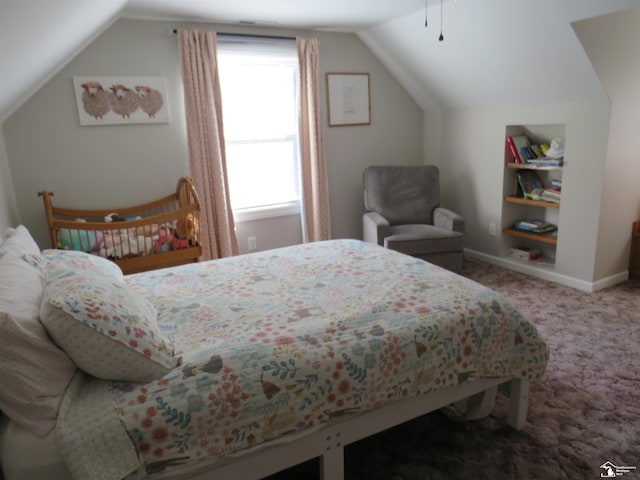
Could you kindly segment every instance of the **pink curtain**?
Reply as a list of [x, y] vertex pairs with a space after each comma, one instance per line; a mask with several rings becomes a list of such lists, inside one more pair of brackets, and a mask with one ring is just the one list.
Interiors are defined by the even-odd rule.
[[221, 98], [217, 66], [217, 45], [215, 32], [208, 32], [193, 30], [179, 30], [177, 34], [181, 63], [185, 102], [191, 176], [201, 201], [201, 233], [203, 241], [203, 260], [232, 256], [239, 254], [239, 249], [230, 202], [226, 167], [224, 135], [223, 131]]
[[302, 200], [302, 210], [303, 238], [304, 242], [326, 240], [330, 238], [330, 222], [328, 194], [327, 172], [323, 147], [321, 115], [319, 53], [318, 38], [296, 38], [298, 53], [300, 77], [300, 137]]

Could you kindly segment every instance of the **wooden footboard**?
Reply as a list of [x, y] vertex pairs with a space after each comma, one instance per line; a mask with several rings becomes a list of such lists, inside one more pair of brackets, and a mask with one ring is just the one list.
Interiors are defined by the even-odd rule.
[[183, 176], [178, 182], [175, 193], [145, 204], [121, 208], [114, 208], [95, 210], [55, 207], [52, 203], [53, 192], [42, 191], [38, 193], [43, 199], [50, 239], [52, 248], [78, 250], [102, 256], [116, 262], [126, 274], [167, 267], [198, 261], [202, 253], [200, 238], [200, 203], [191, 179]]
[[507, 421], [509, 425], [516, 429], [522, 429], [526, 422], [529, 380], [483, 379], [476, 381], [395, 403], [358, 416], [349, 418], [321, 429], [310, 435], [301, 435], [296, 439], [287, 438], [285, 443], [260, 449], [252, 453], [241, 455], [235, 460], [211, 470], [190, 473], [186, 476], [180, 477], [177, 471], [167, 477], [159, 476], [166, 479], [188, 478], [192, 480], [213, 480], [219, 478], [230, 480], [256, 480], [293, 466], [315, 458], [320, 458], [320, 480], [344, 480], [344, 446], [459, 401], [485, 391], [495, 392], [500, 384], [510, 382], [510, 410]]

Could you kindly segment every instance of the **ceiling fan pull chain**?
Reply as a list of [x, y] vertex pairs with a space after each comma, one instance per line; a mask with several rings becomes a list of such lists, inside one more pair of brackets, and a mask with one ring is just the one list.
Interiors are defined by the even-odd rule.
[[425, 27], [426, 29], [428, 25], [427, 16], [428, 0], [425, 0]]
[[442, 32], [443, 24], [443, 0], [441, 0], [441, 26], [439, 40], [441, 43], [444, 39], [444, 37]]

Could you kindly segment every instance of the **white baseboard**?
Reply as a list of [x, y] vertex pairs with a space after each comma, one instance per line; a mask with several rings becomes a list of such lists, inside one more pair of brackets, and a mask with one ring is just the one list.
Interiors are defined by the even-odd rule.
[[530, 275], [583, 291], [591, 293], [614, 285], [628, 279], [628, 270], [599, 280], [595, 282], [589, 282], [557, 273], [548, 267], [539, 267], [534, 265], [530, 265], [514, 259], [499, 257], [468, 249], [464, 249], [464, 255], [470, 258], [474, 258], [492, 264]]

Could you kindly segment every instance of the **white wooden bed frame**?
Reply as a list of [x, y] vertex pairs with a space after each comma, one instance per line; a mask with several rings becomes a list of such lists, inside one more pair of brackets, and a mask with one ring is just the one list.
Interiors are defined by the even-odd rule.
[[[499, 378], [501, 379], [481, 379], [461, 385], [440, 390], [433, 393], [393, 403], [386, 406], [328, 426], [318, 431], [290, 442], [262, 449], [248, 454], [240, 455], [229, 463], [216, 467], [189, 474], [189, 480], [257, 480], [285, 469], [315, 458], [320, 458], [320, 480], [344, 480], [344, 446], [446, 406], [471, 397], [475, 395], [482, 396], [480, 409], [494, 402], [500, 384], [509, 382], [510, 407], [507, 422], [512, 427], [518, 430], [525, 426], [528, 403], [529, 380]], [[178, 471], [164, 475], [154, 475], [153, 478], [177, 478]]]

